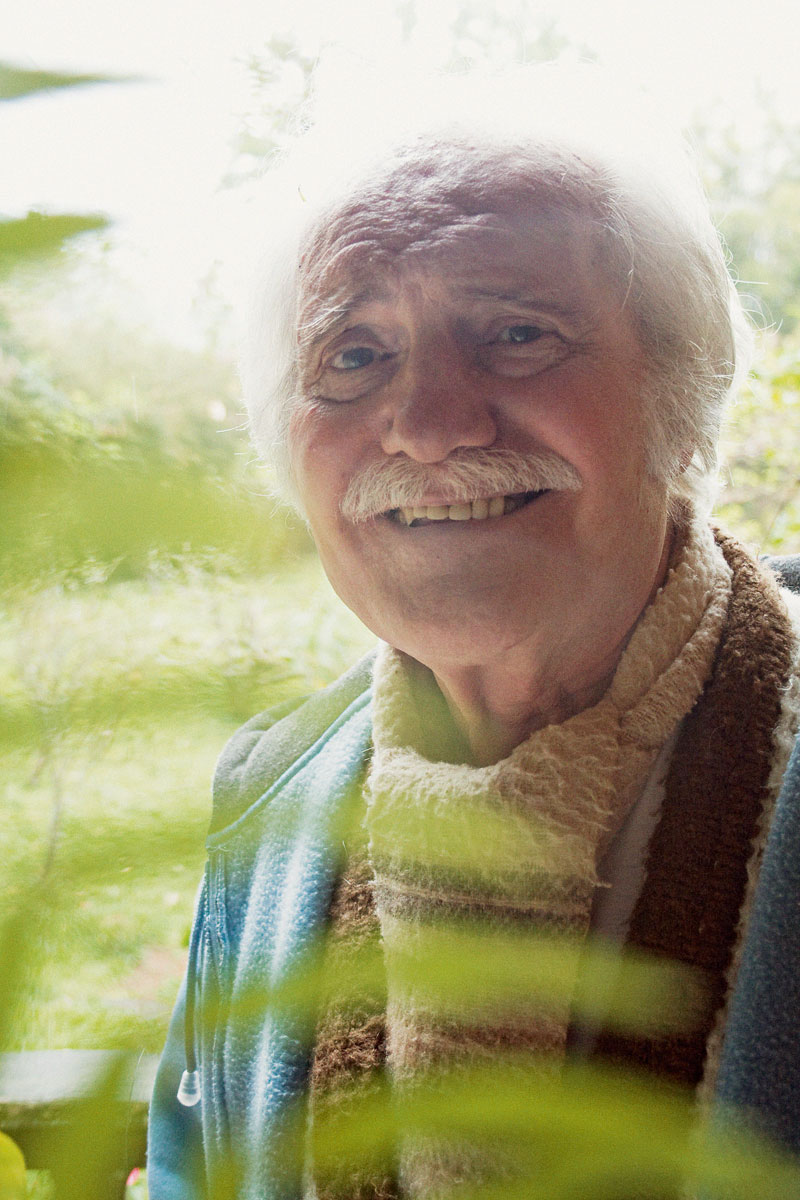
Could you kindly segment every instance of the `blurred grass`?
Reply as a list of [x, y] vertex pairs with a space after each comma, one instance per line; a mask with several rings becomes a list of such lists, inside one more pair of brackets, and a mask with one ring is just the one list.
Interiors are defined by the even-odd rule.
[[333, 679], [372, 641], [369, 634], [337, 603], [313, 559], [298, 558], [277, 576], [258, 580], [215, 575], [200, 563], [154, 565], [146, 578], [126, 583], [57, 581], [36, 590], [6, 594], [0, 613], [5, 632], [0, 649], [0, 747], [3, 757], [3, 803], [0, 809], [0, 839], [8, 865], [0, 885], [0, 915], [5, 917], [39, 888], [37, 919], [27, 926], [22, 991], [6, 1049], [93, 1047], [159, 1050], [183, 969], [194, 895], [202, 871], [211, 773], [222, 744], [244, 719], [280, 700], [316, 689]]

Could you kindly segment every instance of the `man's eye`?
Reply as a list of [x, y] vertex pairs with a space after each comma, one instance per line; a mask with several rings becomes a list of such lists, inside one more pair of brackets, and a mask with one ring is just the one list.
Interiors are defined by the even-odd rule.
[[357, 346], [344, 349], [335, 354], [329, 361], [329, 365], [337, 370], [350, 371], [372, 365], [379, 357], [378, 352], [372, 348], [364, 346]]
[[511, 378], [522, 378], [537, 374], [562, 362], [569, 352], [570, 347], [567, 339], [551, 327], [520, 321], [504, 325], [498, 323], [487, 329], [484, 342], [478, 349], [477, 359], [485, 369], [493, 373]]
[[544, 332], [541, 328], [531, 324], [515, 324], [504, 328], [499, 334], [497, 338], [497, 342], [512, 344], [526, 344], [534, 341], [541, 337]]

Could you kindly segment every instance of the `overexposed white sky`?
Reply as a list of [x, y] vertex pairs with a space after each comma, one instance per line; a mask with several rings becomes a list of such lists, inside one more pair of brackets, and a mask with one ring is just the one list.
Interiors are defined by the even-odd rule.
[[[230, 143], [252, 98], [243, 62], [272, 36], [286, 31], [312, 51], [332, 42], [346, 53], [373, 59], [391, 55], [399, 46], [402, 32], [391, 0], [91, 0], [0, 0], [0, 59], [29, 67], [95, 71], [144, 76], [148, 82], [56, 93], [0, 105], [0, 214], [20, 215], [32, 207], [60, 211], [104, 211], [115, 220], [116, 261], [141, 292], [155, 327], [178, 338], [192, 337], [191, 306], [199, 282], [217, 258], [226, 255], [236, 220], [237, 197], [219, 186], [231, 162]], [[592, 49], [616, 71], [642, 81], [685, 121], [697, 110], [727, 111], [744, 129], [758, 89], [771, 94], [783, 119], [800, 123], [800, 8], [795, 0], [598, 0], [493, 0], [495, 10], [509, 9], [536, 28], [546, 16], [556, 15], [559, 32]], [[443, 31], [451, 21], [459, 0], [419, 0], [419, 22], [410, 52], [418, 60], [441, 61]]]

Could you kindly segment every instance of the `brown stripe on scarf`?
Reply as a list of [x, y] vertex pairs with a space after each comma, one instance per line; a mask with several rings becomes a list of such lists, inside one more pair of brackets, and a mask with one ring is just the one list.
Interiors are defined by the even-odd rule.
[[[517, 1065], [534, 1073], [544, 1071], [552, 1062], [560, 1067], [564, 1036], [563, 1026], [558, 1016], [550, 1020], [544, 1011], [536, 1014], [536, 1021], [523, 1025], [501, 1021], [475, 1023], [462, 1020], [449, 1021], [428, 1016], [424, 1023], [409, 1023], [401, 1012], [393, 1018], [404, 1033], [414, 1039], [414, 1073], [430, 1069], [447, 1071], [456, 1062], [468, 1060], [471, 1066], [476, 1066], [487, 1060], [511, 1061], [509, 1056], [514, 1055]], [[527, 1058], [515, 1057], [527, 1053]]]
[[381, 1094], [386, 1056], [386, 993], [379, 925], [373, 895], [373, 880], [360, 827], [348, 839], [349, 854], [332, 899], [323, 973], [323, 994], [310, 1075], [310, 1151], [317, 1200], [396, 1200], [397, 1194], [392, 1166], [382, 1163], [355, 1165], [349, 1156], [341, 1161], [327, 1159], [323, 1170], [318, 1151], [320, 1133], [329, 1119], [346, 1120], [354, 1105]]
[[618, 1063], [640, 1066], [694, 1088], [702, 1077], [707, 1041], [725, 996], [726, 982], [747, 882], [747, 867], [762, 819], [775, 749], [774, 734], [781, 712], [781, 698], [793, 668], [794, 636], [773, 576], [733, 540], [719, 533], [716, 538], [734, 574], [728, 615], [710, 679], [694, 709], [685, 720], [668, 773], [661, 818], [648, 850], [645, 883], [631, 920], [628, 945], [695, 967], [707, 980], [705, 1003], [692, 1032], [655, 1039], [602, 1035], [596, 1043], [596, 1052]]
[[388, 916], [412, 920], [445, 920], [449, 923], [478, 920], [482, 926], [531, 928], [536, 927], [568, 931], [574, 924], [573, 916], [576, 906], [585, 905], [592, 892], [591, 885], [578, 881], [549, 879], [547, 887], [542, 886], [540, 893], [525, 904], [506, 901], [483, 894], [439, 894], [428, 888], [406, 888], [383, 880], [375, 890], [382, 911]]
[[[347, 1086], [355, 1075], [381, 1060], [385, 1037], [385, 988], [383, 984], [382, 957], [375, 962], [373, 955], [381, 956], [378, 944], [380, 934], [372, 891], [371, 870], [365, 857], [349, 860], [337, 885], [332, 903], [323, 974], [324, 991], [311, 1075], [312, 1090], [330, 1086]], [[349, 969], [364, 971], [370, 978], [359, 980], [346, 993], [341, 991]]]

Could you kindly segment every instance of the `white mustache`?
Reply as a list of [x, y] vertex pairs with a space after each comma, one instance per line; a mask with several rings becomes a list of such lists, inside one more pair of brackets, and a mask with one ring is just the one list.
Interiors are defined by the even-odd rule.
[[581, 479], [574, 467], [553, 452], [524, 454], [505, 448], [462, 448], [455, 449], [442, 463], [430, 464], [403, 457], [395, 457], [375, 462], [352, 478], [341, 503], [342, 514], [352, 522], [365, 521], [393, 509], [414, 506], [426, 495], [434, 495], [445, 504], [524, 492], [549, 490], [578, 491], [582, 486]]

